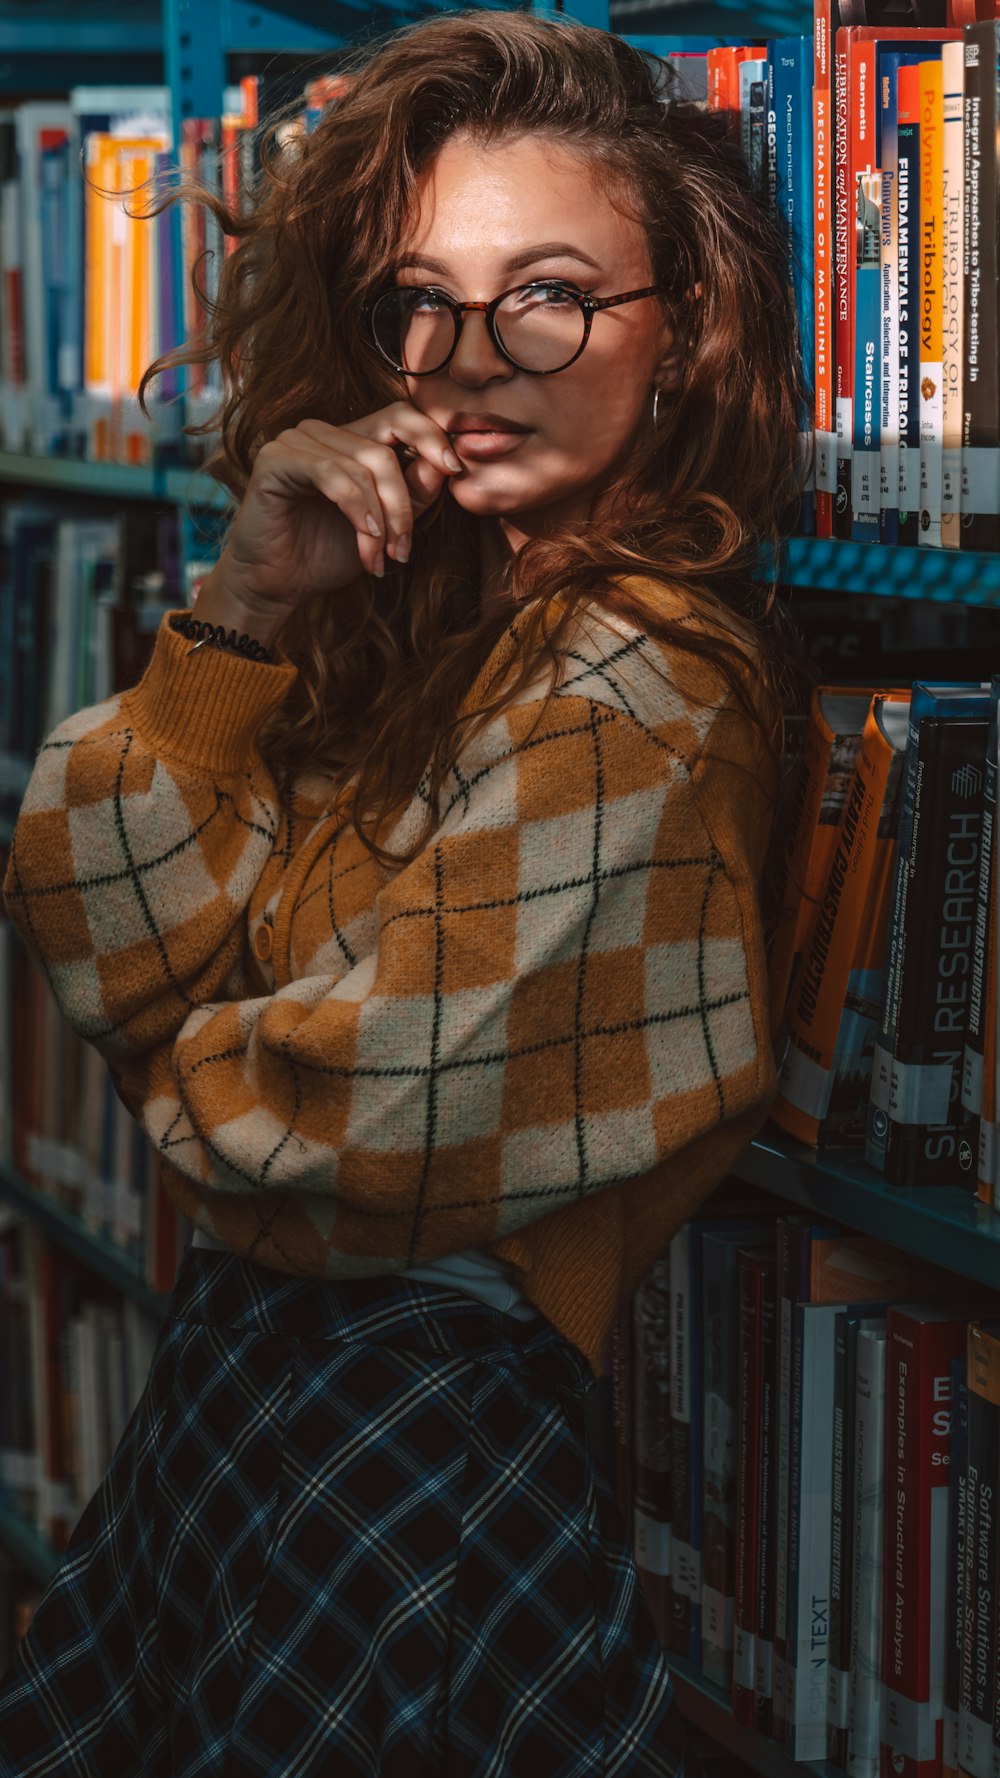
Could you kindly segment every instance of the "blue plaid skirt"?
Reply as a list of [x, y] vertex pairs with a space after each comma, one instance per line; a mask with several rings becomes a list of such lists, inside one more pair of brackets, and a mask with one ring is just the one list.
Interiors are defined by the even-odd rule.
[[588, 1445], [584, 1406], [594, 1380], [581, 1354], [543, 1317], [521, 1322], [450, 1290], [395, 1276], [342, 1282], [295, 1278], [215, 1250], [186, 1250], [144, 1391], [100, 1487], [87, 1505], [0, 1687], [0, 1778], [435, 1778], [681, 1778], [682, 1731], [668, 1673], [615, 1498]]

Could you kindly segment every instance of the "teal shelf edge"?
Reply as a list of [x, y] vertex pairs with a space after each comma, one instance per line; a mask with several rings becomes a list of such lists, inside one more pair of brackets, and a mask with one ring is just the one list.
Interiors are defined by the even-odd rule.
[[51, 1580], [63, 1558], [61, 1553], [54, 1550], [33, 1525], [14, 1512], [0, 1501], [0, 1545], [44, 1587]]
[[184, 506], [224, 509], [231, 501], [227, 491], [195, 467], [146, 467], [55, 457], [42, 457], [0, 451], [0, 481], [128, 499], [161, 501]]
[[964, 1281], [1000, 1289], [1000, 1214], [979, 1202], [974, 1193], [955, 1188], [902, 1188], [887, 1183], [851, 1150], [818, 1152], [786, 1141], [771, 1127], [753, 1142], [732, 1170], [737, 1177], [772, 1192], [805, 1209], [814, 1210], [960, 1275]]
[[52, 1240], [113, 1285], [117, 1289], [133, 1298], [151, 1315], [161, 1318], [166, 1312], [170, 1297], [149, 1289], [132, 1263], [110, 1242], [86, 1229], [80, 1221], [58, 1203], [33, 1190], [8, 1163], [0, 1161], [0, 1196], [38, 1224]]
[[790, 537], [782, 547], [780, 577], [786, 584], [834, 589], [845, 592], [994, 606], [1000, 604], [1000, 555], [938, 548], [920, 548], [857, 543], [849, 540]]
[[710, 1736], [730, 1753], [765, 1778], [803, 1778], [807, 1774], [814, 1778], [844, 1778], [843, 1770], [827, 1762], [792, 1761], [777, 1743], [733, 1719], [729, 1697], [722, 1689], [706, 1678], [694, 1664], [668, 1650], [667, 1659], [680, 1709], [687, 1723]]

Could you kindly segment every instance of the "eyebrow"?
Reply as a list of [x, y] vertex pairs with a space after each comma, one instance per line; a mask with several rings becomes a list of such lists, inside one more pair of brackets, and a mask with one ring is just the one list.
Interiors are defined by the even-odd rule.
[[[566, 243], [550, 242], [529, 247], [510, 257], [506, 262], [504, 270], [510, 272], [520, 270], [541, 260], [552, 258], [574, 258], [598, 271], [602, 269], [598, 262], [578, 248]], [[397, 271], [409, 267], [418, 268], [445, 275], [449, 268], [443, 263], [426, 256], [413, 254], [404, 256], [397, 261]]]

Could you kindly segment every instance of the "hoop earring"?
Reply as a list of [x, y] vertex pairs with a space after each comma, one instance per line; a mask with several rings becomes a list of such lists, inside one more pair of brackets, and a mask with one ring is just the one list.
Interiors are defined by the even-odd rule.
[[658, 386], [654, 386], [653, 413], [653, 425], [654, 433], [657, 428], [658, 418], [658, 402], [660, 390]]

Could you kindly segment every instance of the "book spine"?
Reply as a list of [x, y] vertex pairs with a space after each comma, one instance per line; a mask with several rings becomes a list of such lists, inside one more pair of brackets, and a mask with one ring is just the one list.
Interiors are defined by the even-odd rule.
[[854, 234], [851, 114], [849, 66], [849, 32], [838, 29], [835, 39], [835, 160], [834, 179], [835, 201], [835, 249], [834, 260], [836, 419], [837, 457], [833, 527], [836, 538], [851, 537], [851, 458], [853, 443], [853, 368]]
[[814, 173], [813, 188], [814, 264], [814, 426], [816, 457], [816, 536], [829, 539], [833, 534], [833, 504], [836, 488], [836, 435], [834, 415], [835, 392], [833, 338], [834, 195], [833, 190], [833, 78], [830, 7], [824, 0], [816, 0], [814, 7], [813, 112]]
[[782, 1217], [777, 1223], [777, 1261], [775, 1351], [775, 1389], [774, 1530], [775, 1605], [773, 1647], [772, 1730], [776, 1740], [784, 1740], [786, 1700], [786, 1650], [788, 1606], [788, 1534], [792, 1369], [792, 1329], [795, 1291], [794, 1225]]
[[920, 341], [920, 545], [941, 546], [941, 458], [943, 439], [942, 364], [942, 329], [943, 89], [940, 57], [920, 63], [921, 93], [920, 171], [921, 224]]
[[789, 1528], [789, 1616], [787, 1634], [788, 1658], [785, 1751], [794, 1760], [824, 1759], [826, 1750], [826, 1715], [831, 1515], [833, 1340], [835, 1309], [829, 1306], [799, 1304], [794, 1313]]
[[975, 911], [987, 722], [929, 718], [920, 724], [919, 760], [910, 851], [909, 931], [900, 973], [900, 995], [892, 1064], [885, 1163], [885, 1176], [896, 1184], [927, 1185], [973, 1183], [977, 1134], [959, 1100]]
[[754, 1726], [758, 1732], [770, 1735], [772, 1728], [774, 1676], [775, 1558], [776, 1537], [775, 1512], [776, 1378], [776, 1269], [772, 1266], [766, 1272], [762, 1285], [760, 1309], [761, 1339], [761, 1400], [759, 1424], [758, 1481], [756, 1530], [757, 1546], [757, 1611], [755, 1627], [754, 1698]]
[[759, 1477], [758, 1473], [761, 1381], [761, 1305], [763, 1270], [748, 1253], [739, 1255], [738, 1292], [739, 1311], [735, 1602], [733, 1656], [732, 1711], [736, 1720], [752, 1728], [755, 1720], [755, 1626], [758, 1546], [757, 1529]]
[[671, 1555], [671, 1506], [669, 1333], [670, 1329], [670, 1266], [668, 1256], [658, 1258], [633, 1292], [633, 1376], [632, 1399], [634, 1470], [632, 1525], [636, 1566], [662, 1646], [669, 1643]]
[[882, 1770], [902, 1778], [939, 1778], [943, 1741], [942, 1710], [946, 1619], [947, 1504], [950, 1444], [949, 1368], [964, 1346], [965, 1322], [939, 1319], [922, 1322], [901, 1310], [889, 1309], [887, 1320], [886, 1385], [886, 1500], [882, 1659]]
[[944, 1687], [942, 1713], [942, 1778], [959, 1778], [959, 1717], [964, 1619], [968, 1395], [966, 1385], [966, 1361], [964, 1356], [952, 1360], [949, 1370], [952, 1423], [951, 1458], [949, 1469], [948, 1526], [948, 1588]]
[[724, 1690], [731, 1691], [735, 1591], [734, 1558], [735, 1542], [736, 1452], [733, 1435], [737, 1417], [735, 1378], [736, 1330], [733, 1319], [733, 1305], [738, 1285], [736, 1246], [724, 1236], [707, 1233], [702, 1237], [703, 1422], [702, 1559], [701, 1581], [702, 1671]]
[[965, 27], [965, 177], [968, 212], [968, 264], [963, 315], [965, 338], [962, 439], [963, 459], [961, 547], [981, 551], [996, 551], [1000, 546], [1000, 366], [995, 315], [995, 294], [1000, 267], [998, 263], [996, 209], [998, 198], [996, 134], [997, 123], [996, 70], [997, 25], [991, 18]]
[[975, 1321], [969, 1324], [967, 1346], [967, 1379], [968, 1395], [966, 1596], [962, 1667], [967, 1670], [968, 1690], [960, 1708], [959, 1733], [959, 1759], [961, 1770], [972, 1778], [993, 1778], [993, 1732], [996, 1644], [997, 1493], [1000, 1470], [1000, 1406], [989, 1390], [989, 1338]]
[[[855, 363], [853, 385], [853, 441], [851, 492], [853, 540], [861, 542], [879, 542], [880, 523], [881, 453], [880, 427], [881, 401], [881, 171], [877, 167], [857, 173], [855, 182], [857, 225], [854, 320], [855, 330]], [[857, 57], [858, 74], [864, 83], [869, 77], [868, 57]], [[872, 92], [863, 92], [857, 103], [866, 107], [872, 103]]]
[[881, 200], [881, 333], [880, 506], [879, 541], [885, 544], [897, 542], [898, 514], [899, 429], [898, 354], [898, 84], [899, 56], [886, 55], [879, 58]]
[[918, 543], [920, 494], [919, 412], [920, 211], [920, 143], [919, 70], [913, 65], [902, 65], [897, 77], [897, 211], [899, 315], [898, 342], [899, 430], [897, 499], [898, 503], [897, 542], [911, 546]]
[[833, 1430], [831, 1484], [831, 1541], [828, 1681], [827, 1686], [827, 1759], [842, 1768], [846, 1758], [846, 1742], [849, 1663], [849, 1634], [844, 1638], [845, 1621], [849, 1625], [848, 1614], [843, 1610], [845, 1587], [845, 1471], [850, 1461], [850, 1449], [846, 1423], [849, 1417], [853, 1434], [853, 1415], [848, 1416], [846, 1394], [847, 1368], [847, 1311], [836, 1316], [834, 1339]]
[[855, 1385], [853, 1459], [854, 1483], [853, 1520], [853, 1567], [846, 1768], [849, 1778], [879, 1778], [880, 1752], [880, 1691], [881, 1607], [883, 1580], [883, 1528], [885, 1487], [884, 1430], [885, 1331], [865, 1327], [858, 1332]]
[[991, 702], [984, 779], [980, 847], [968, 1010], [962, 1074], [962, 1103], [970, 1116], [978, 1118], [982, 1109], [985, 1018], [984, 998], [986, 987], [987, 955], [991, 940], [990, 909], [992, 904], [996, 808], [997, 804], [997, 738], [1000, 685], [998, 681]]
[[883, 965], [888, 875], [899, 812], [897, 792], [902, 759], [880, 727], [885, 701], [876, 696], [868, 713], [814, 931], [798, 980], [798, 993], [788, 1021], [789, 1038], [779, 1069], [779, 1092], [771, 1115], [800, 1141], [823, 1142], [833, 1130], [838, 1140], [860, 1138], [868, 1087], [866, 1053], [869, 1049], [871, 1017], [859, 1028], [850, 989], [853, 973], [861, 969], [865, 994], [879, 998], [874, 984]]
[[673, 1489], [672, 1506], [672, 1532], [671, 1649], [687, 1657], [691, 1631], [691, 1382], [690, 1359], [690, 1270], [691, 1230], [684, 1225], [670, 1241], [671, 1320], [670, 1331], [671, 1468]]
[[943, 547], [960, 548], [961, 517], [962, 359], [964, 188], [964, 41], [942, 45], [943, 126], [942, 279], [942, 441], [941, 539]]

